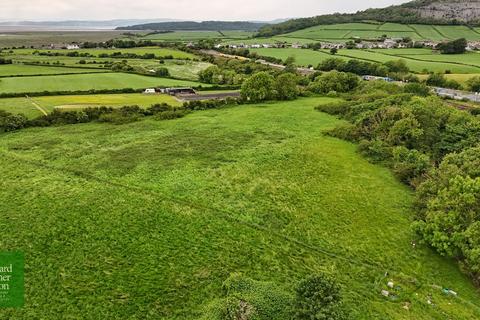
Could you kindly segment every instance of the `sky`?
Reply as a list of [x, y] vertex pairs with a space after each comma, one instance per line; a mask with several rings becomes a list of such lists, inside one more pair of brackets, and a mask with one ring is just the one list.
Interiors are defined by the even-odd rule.
[[0, 0], [0, 20], [6, 21], [31, 20], [99, 20], [122, 19], [154, 19], [158, 18], [169, 19], [196, 20], [252, 20], [263, 21], [281, 18], [304, 17], [337, 12], [353, 12], [372, 7], [381, 7], [408, 2], [404, 0], [256, 0], [122, 0]]

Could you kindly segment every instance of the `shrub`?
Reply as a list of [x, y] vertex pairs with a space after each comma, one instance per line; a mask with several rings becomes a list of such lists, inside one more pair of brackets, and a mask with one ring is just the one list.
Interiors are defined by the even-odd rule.
[[187, 115], [189, 113], [185, 110], [178, 110], [174, 111], [172, 110], [170, 111], [166, 111], [158, 113], [155, 115], [155, 119], [160, 120], [171, 120], [181, 118]]
[[480, 76], [470, 78], [467, 82], [467, 86], [468, 90], [475, 92], [480, 92]]
[[380, 140], [361, 140], [359, 143], [359, 152], [374, 162], [381, 162], [389, 160], [392, 156], [390, 147], [384, 142]]
[[292, 100], [298, 97], [299, 91], [297, 87], [297, 76], [292, 73], [283, 73], [275, 79], [275, 85], [276, 95], [277, 99], [282, 100]]
[[224, 297], [213, 301], [209, 304], [205, 308], [202, 320], [260, 320], [283, 319], [293, 319], [293, 296], [289, 291], [274, 283], [268, 282], [256, 281], [237, 274], [232, 274], [223, 284]]
[[430, 95], [431, 90], [427, 85], [419, 83], [410, 83], [406, 85], [403, 87], [405, 93], [409, 93], [414, 94], [418, 96], [422, 96], [426, 97], [426, 96]]
[[28, 120], [27, 119], [24, 115], [20, 114], [13, 114], [0, 110], [0, 131], [2, 132], [6, 132], [15, 131], [24, 128], [27, 124]]
[[273, 99], [275, 95], [275, 81], [273, 77], [266, 72], [260, 72], [255, 74], [246, 80], [242, 86], [241, 90], [241, 94], [244, 99], [250, 102], [258, 102]]
[[163, 67], [161, 68], [160, 68], [155, 71], [155, 75], [159, 77], [170, 77], [170, 73], [168, 69]]
[[333, 278], [323, 274], [312, 276], [300, 282], [296, 290], [296, 305], [295, 307], [296, 315], [295, 319], [302, 320], [316, 320], [325, 319], [338, 320], [349, 319], [346, 311], [343, 305], [339, 286]]
[[428, 156], [422, 153], [417, 150], [410, 150], [404, 147], [395, 147], [393, 150], [393, 169], [394, 171], [401, 181], [414, 185], [416, 185], [415, 181], [425, 174], [430, 167], [430, 160]]
[[309, 84], [308, 89], [315, 93], [322, 94], [326, 94], [331, 91], [334, 91], [343, 93], [351, 91], [356, 88], [359, 84], [359, 78], [355, 75], [350, 73], [346, 73], [334, 71], [324, 74], [317, 78], [313, 82]]

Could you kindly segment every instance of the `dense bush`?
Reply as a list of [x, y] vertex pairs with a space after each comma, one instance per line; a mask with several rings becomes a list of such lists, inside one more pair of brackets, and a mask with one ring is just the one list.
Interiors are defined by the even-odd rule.
[[415, 229], [426, 243], [434, 248], [443, 255], [463, 261], [465, 270], [470, 273], [476, 282], [480, 285], [480, 156], [480, 147], [472, 147], [458, 153], [453, 153], [445, 157], [439, 166], [430, 171], [426, 180], [418, 189], [417, 195], [418, 215]]
[[462, 54], [466, 52], [466, 48], [468, 44], [466, 39], [465, 38], [461, 38], [453, 41], [448, 42], [444, 42], [438, 45], [437, 48], [443, 54]]
[[207, 305], [201, 318], [203, 320], [260, 320], [283, 319], [293, 319], [293, 294], [274, 283], [257, 281], [235, 274], [223, 283], [223, 287], [224, 297], [216, 300]]
[[468, 80], [467, 83], [468, 90], [472, 91], [473, 92], [480, 92], [480, 77], [478, 76], [474, 77], [473, 77]]
[[475, 281], [480, 282], [480, 119], [464, 111], [458, 110], [445, 104], [440, 98], [423, 96], [427, 92], [418, 86], [402, 89], [410, 93], [387, 95], [386, 89], [384, 98], [374, 99], [382, 96], [371, 83], [360, 87], [349, 97], [350, 101], [318, 107], [318, 110], [343, 117], [352, 123], [333, 130], [330, 134], [341, 138], [359, 142], [359, 151], [374, 161], [388, 164], [402, 181], [409, 184], [417, 190], [417, 217], [414, 228], [423, 241], [443, 255], [454, 258], [460, 261], [465, 271], [469, 273]]
[[295, 319], [302, 320], [324, 320], [322, 319], [338, 320], [349, 319], [348, 314], [342, 303], [342, 297], [340, 292], [340, 288], [333, 278], [323, 274], [312, 276], [300, 282], [296, 290], [296, 297], [295, 310], [296, 312]]
[[244, 99], [250, 102], [258, 102], [273, 99], [275, 96], [275, 81], [273, 77], [268, 73], [264, 72], [260, 72], [255, 74], [246, 80], [242, 86], [241, 90], [241, 94]]
[[461, 84], [454, 80], [452, 80], [446, 79], [444, 75], [440, 73], [432, 73], [434, 74], [430, 74], [426, 81], [426, 84], [430, 86], [440, 87], [447, 88], [456, 89], [460, 89], [462, 88]]
[[0, 57], [0, 65], [11, 64], [14, 62], [10, 59], [8, 59], [2, 58]]
[[332, 71], [316, 78], [313, 82], [309, 84], [308, 89], [309, 91], [320, 94], [326, 94], [332, 91], [343, 93], [353, 91], [359, 84], [359, 79], [356, 75], [349, 73], [345, 73], [336, 71]]
[[18, 130], [24, 128], [27, 124], [27, 119], [24, 115], [18, 114], [11, 114], [2, 110], [0, 110], [0, 132], [6, 132]]
[[427, 97], [426, 96], [430, 95], [431, 91], [431, 89], [426, 85], [422, 83], [409, 83], [404, 86], [404, 91], [405, 93], [409, 93], [419, 96]]
[[276, 77], [274, 86], [275, 88], [275, 95], [278, 100], [292, 100], [298, 97], [299, 91], [297, 85], [297, 75], [290, 73], [284, 73]]

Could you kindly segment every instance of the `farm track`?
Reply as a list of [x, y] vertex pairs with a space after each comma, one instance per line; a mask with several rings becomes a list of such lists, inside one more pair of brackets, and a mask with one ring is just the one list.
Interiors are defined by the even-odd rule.
[[43, 115], [48, 116], [48, 114], [46, 110], [44, 109], [37, 103], [31, 98], [27, 95], [26, 96], [26, 97], [32, 104], [36, 109], [40, 111]]

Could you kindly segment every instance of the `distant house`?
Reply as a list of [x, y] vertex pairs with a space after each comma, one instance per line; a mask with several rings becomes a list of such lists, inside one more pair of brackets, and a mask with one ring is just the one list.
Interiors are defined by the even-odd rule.
[[76, 50], [80, 49], [80, 46], [77, 44], [69, 44], [66, 46], [67, 50]]
[[391, 49], [389, 48], [394, 48], [398, 47], [398, 43], [395, 41], [391, 39], [385, 39], [383, 43], [384, 47], [384, 48]]
[[146, 94], [155, 94], [156, 92], [156, 90], [152, 88], [148, 88], [150, 89], [147, 89], [143, 92]]
[[302, 45], [298, 43], [294, 43], [293, 45], [292, 43], [292, 48], [299, 49], [303, 48], [302, 47]]

